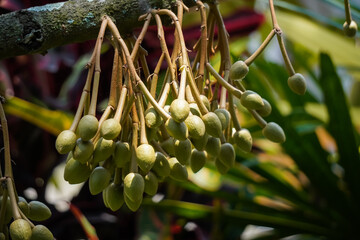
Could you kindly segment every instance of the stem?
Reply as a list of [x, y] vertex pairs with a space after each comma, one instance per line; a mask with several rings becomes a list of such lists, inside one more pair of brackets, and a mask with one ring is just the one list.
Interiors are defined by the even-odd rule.
[[7, 121], [5, 113], [3, 107], [3, 105], [0, 101], [0, 115], [1, 125], [3, 133], [4, 150], [5, 170], [5, 177], [8, 177], [13, 178], [13, 176], [11, 164], [10, 147], [9, 140], [9, 135]]
[[124, 85], [121, 91], [120, 97], [117, 108], [115, 113], [114, 118], [116, 121], [120, 121], [124, 107], [127, 94], [127, 87]]
[[121, 168], [117, 168], [115, 169], [114, 180], [114, 184], [121, 184], [122, 179], [121, 176], [121, 170], [122, 172]]
[[200, 50], [199, 68], [198, 73], [199, 76], [197, 85], [200, 91], [201, 93], [202, 91], [203, 81], [205, 65], [205, 61], [206, 63], [208, 58], [207, 53], [207, 40], [208, 42], [207, 35], [207, 19], [205, 6], [200, 0], [195, 3], [199, 6], [201, 18], [201, 25]]
[[[8, 191], [7, 188], [4, 187], [3, 195], [2, 196], [2, 200], [0, 208], [1, 212], [0, 210], [0, 232], [3, 232], [3, 228], [4, 224], [3, 224], [5, 220], [6, 207], [8, 195]], [[2, 182], [1, 183], [2, 185]]]
[[240, 99], [242, 94], [242, 91], [236, 88], [223, 79], [216, 71], [211, 65], [212, 64], [208, 63], [206, 65], [208, 71], [214, 76], [218, 83], [219, 83], [225, 88], [232, 94], [236, 97]]
[[[158, 84], [159, 71], [160, 73], [162, 63], [165, 56], [164, 57], [164, 53], [162, 53], [154, 70], [152, 79], [151, 80], [151, 85], [150, 92], [153, 97], [156, 98], [157, 82]], [[149, 107], [150, 103], [148, 106]]]
[[229, 91], [228, 96], [229, 101], [229, 105], [228, 109], [231, 116], [231, 119], [233, 123], [234, 127], [236, 130], [237, 131], [241, 130], [241, 126], [236, 115], [236, 114], [233, 101], [233, 96]]
[[135, 99], [135, 97], [132, 93], [129, 98], [126, 104], [126, 106], [123, 112], [123, 113], [120, 123], [122, 125], [124, 124], [129, 115], [133, 104]]
[[349, 25], [350, 24], [352, 20], [351, 13], [350, 3], [349, 0], [344, 0], [345, 12], [346, 21]]
[[270, 33], [268, 35], [264, 41], [260, 46], [249, 58], [244, 61], [247, 66], [250, 66], [256, 58], [260, 55], [270, 42], [274, 36], [275, 35], [275, 31], [273, 28]]
[[150, 141], [151, 144], [157, 152], [160, 152], [165, 155], [166, 158], [169, 158], [170, 157], [166, 152], [157, 141], [153, 140]]
[[149, 13], [146, 15], [145, 22], [139, 35], [134, 45], [131, 55], [131, 59], [133, 59], [134, 61], [136, 54], [137, 56], [138, 49], [146, 33], [152, 17], [153, 16]]
[[178, 96], [178, 99], [182, 99], [181, 100], [185, 99], [186, 80], [186, 65], [185, 67], [184, 65], [180, 67], [181, 73], [180, 84]]
[[117, 97], [117, 88], [119, 69], [119, 64], [118, 59], [119, 61], [119, 54], [118, 49], [115, 45], [114, 50], [114, 56], [112, 72], [110, 89], [110, 93], [108, 105], [110, 105], [114, 108], [116, 107]]
[[273, 0], [269, 0], [270, 11], [271, 15], [273, 28], [276, 30], [280, 30], [280, 28], [278, 24], [275, 12], [274, 3], [273, 5]]
[[16, 220], [21, 218], [21, 216], [19, 212], [17, 203], [16, 199], [15, 192], [12, 181], [12, 179], [11, 177], [7, 177], [6, 180], [8, 192], [10, 199], [11, 206], [13, 218]]
[[144, 109], [141, 98], [142, 98], [142, 96], [141, 94], [137, 94], [136, 105], [136, 109], [137, 107], [140, 123], [140, 144], [148, 144], [148, 140], [147, 140], [145, 124]]
[[283, 36], [281, 34], [277, 34], [277, 37], [280, 48], [284, 61], [286, 68], [289, 73], [290, 76], [293, 76], [295, 73], [295, 71], [288, 56], [283, 39]]
[[135, 152], [137, 148], [138, 142], [138, 124], [137, 122], [133, 122], [132, 141], [132, 152], [130, 166], [130, 172], [137, 173], [138, 171], [138, 169], [136, 159], [136, 152]]

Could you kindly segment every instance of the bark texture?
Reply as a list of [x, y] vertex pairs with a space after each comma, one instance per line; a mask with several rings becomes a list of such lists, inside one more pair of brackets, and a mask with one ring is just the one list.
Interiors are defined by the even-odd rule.
[[[101, 22], [101, 17], [105, 14], [111, 17], [115, 22], [121, 33], [128, 33], [137, 27], [142, 26], [142, 22], [137, 21], [139, 17], [154, 8], [165, 8], [170, 9], [175, 7], [175, 0], [71, 0], [69, 1], [30, 8], [0, 15], [0, 59], [21, 55], [38, 53], [45, 54], [48, 49], [71, 43], [80, 42], [96, 38]], [[195, 5], [196, 0], [188, 0], [183, 1], [190, 6]], [[213, 0], [203, 1], [208, 2]]]

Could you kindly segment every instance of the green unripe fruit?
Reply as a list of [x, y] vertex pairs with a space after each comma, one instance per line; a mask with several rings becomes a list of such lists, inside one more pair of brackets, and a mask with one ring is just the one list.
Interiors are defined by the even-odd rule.
[[87, 162], [90, 158], [91, 157], [94, 150], [94, 147], [92, 141], [84, 141], [80, 138], [76, 141], [76, 145], [73, 151], [73, 158], [83, 164]]
[[175, 142], [175, 156], [179, 162], [183, 165], [184, 165], [188, 164], [191, 154], [191, 150], [192, 148], [191, 143], [189, 139], [187, 139], [183, 141], [177, 140]]
[[343, 25], [343, 29], [346, 36], [350, 37], [354, 37], [356, 34], [358, 28], [356, 23], [353, 19], [350, 23], [349, 25], [347, 21], [346, 20], [344, 24]]
[[222, 134], [222, 125], [220, 120], [216, 114], [212, 112], [209, 112], [201, 117], [205, 125], [206, 131], [208, 134], [214, 137], [220, 138]]
[[145, 186], [144, 178], [139, 174], [137, 173], [128, 173], [124, 179], [124, 195], [130, 199], [131, 201], [135, 202], [139, 200], [142, 200], [143, 195]]
[[30, 224], [25, 220], [23, 219], [18, 219], [14, 221], [13, 221], [10, 226], [10, 235], [12, 240], [29, 240], [31, 236], [32, 232]]
[[110, 157], [113, 153], [115, 149], [115, 142], [114, 144], [113, 140], [107, 140], [101, 137], [96, 144], [95, 149], [93, 153], [93, 163], [96, 164], [105, 160]]
[[198, 116], [194, 115], [190, 115], [185, 121], [185, 123], [188, 129], [189, 135], [189, 136], [193, 138], [198, 139], [202, 138], [205, 134], [206, 130], [205, 125], [201, 118]]
[[90, 167], [85, 164], [82, 164], [78, 161], [72, 158], [66, 163], [64, 171], [64, 179], [70, 183], [71, 184], [76, 184], [84, 182], [88, 179], [91, 173], [91, 171]]
[[124, 200], [123, 189], [120, 184], [111, 183], [108, 187], [104, 190], [106, 195], [106, 199], [108, 206], [112, 211], [116, 211], [121, 208], [122, 204], [123, 206]]
[[145, 111], [145, 122], [148, 128], [155, 128], [159, 127], [162, 123], [163, 122], [161, 117], [156, 110], [152, 107]]
[[262, 101], [263, 99], [264, 106], [261, 108], [256, 110], [256, 112], [257, 112], [261, 115], [259, 116], [265, 117], [269, 116], [271, 114], [272, 108], [270, 104], [267, 100], [263, 98]]
[[140, 199], [133, 201], [128, 197], [127, 197], [125, 193], [124, 195], [124, 199], [127, 206], [130, 210], [134, 212], [138, 210], [142, 202], [142, 195]]
[[91, 115], [84, 115], [79, 122], [78, 127], [77, 127], [80, 138], [84, 141], [88, 141], [94, 137], [97, 132], [99, 124], [98, 120], [95, 116]]
[[243, 106], [250, 109], [255, 110], [260, 109], [264, 107], [264, 103], [261, 96], [258, 94], [250, 90], [246, 90], [241, 96], [240, 101]]
[[170, 177], [178, 181], [187, 181], [188, 177], [188, 173], [186, 167], [180, 164], [176, 158], [170, 158], [169, 160], [170, 170], [171, 168]]
[[222, 163], [218, 158], [216, 158], [215, 163], [215, 165], [219, 173], [223, 175], [224, 174], [226, 174], [229, 170], [230, 168]]
[[107, 191], [108, 187], [106, 188], [102, 191], [102, 196], [104, 205], [108, 208], [110, 208], [107, 200]]
[[229, 126], [230, 120], [231, 116], [230, 118], [230, 113], [225, 109], [216, 109], [214, 112], [218, 117], [220, 121], [222, 126], [222, 130], [228, 129], [226, 128]]
[[197, 150], [202, 151], [205, 149], [209, 136], [206, 132], [203, 137], [198, 139], [192, 138], [191, 141], [194, 146]]
[[32, 230], [32, 234], [30, 240], [52, 240], [54, 239], [53, 235], [49, 229], [43, 225], [36, 225]]
[[221, 147], [221, 142], [219, 138], [209, 137], [205, 148], [206, 152], [211, 155], [215, 157], [217, 157], [219, 155]]
[[28, 216], [29, 212], [29, 208], [28, 203], [24, 198], [19, 196], [18, 199], [18, 205], [20, 209], [25, 215], [26, 216]]
[[263, 129], [262, 132], [265, 137], [272, 142], [281, 143], [285, 142], [286, 138], [285, 134], [283, 130], [277, 123], [273, 122], [269, 122]]
[[108, 119], [103, 122], [100, 129], [100, 133], [103, 138], [107, 140], [112, 140], [119, 136], [121, 130], [121, 126], [119, 122], [112, 118], [110, 119]]
[[176, 122], [173, 118], [170, 118], [166, 121], [165, 126], [169, 134], [176, 139], [180, 140], [184, 140], [188, 138], [188, 130], [184, 122], [179, 122], [181, 123]]
[[155, 195], [157, 193], [158, 187], [158, 180], [154, 173], [150, 172], [148, 174], [144, 176], [145, 185], [144, 192], [151, 196]]
[[188, 103], [186, 100], [182, 99], [176, 99], [171, 103], [170, 108], [171, 117], [177, 122], [183, 122], [188, 116], [190, 112], [190, 108]]
[[46, 220], [51, 217], [52, 214], [49, 208], [43, 203], [39, 201], [32, 201], [28, 203], [29, 209], [29, 213], [28, 215], [29, 219], [33, 220], [34, 221], [42, 221]]
[[6, 238], [5, 234], [1, 232], [0, 235], [0, 240], [6, 240]]
[[129, 143], [125, 142], [117, 141], [115, 144], [115, 148], [113, 156], [114, 162], [116, 166], [116, 167], [121, 168], [125, 166], [126, 164], [126, 163], [130, 162], [131, 156], [131, 151]]
[[165, 177], [169, 176], [170, 172], [170, 166], [168, 161], [164, 155], [165, 154], [159, 153], [161, 152], [156, 152], [156, 159], [153, 167], [152, 170], [153, 171], [159, 176], [161, 177]]
[[306, 81], [302, 74], [298, 73], [295, 73], [295, 74], [289, 77], [287, 82], [290, 89], [295, 93], [299, 95], [304, 95], [306, 91]]
[[230, 143], [225, 143], [221, 145], [220, 154], [219, 152], [218, 158], [221, 162], [221, 163], [229, 168], [233, 167], [235, 163], [235, 151], [233, 147]]
[[76, 139], [77, 139], [76, 135], [73, 131], [69, 130], [63, 130], [58, 136], [56, 140], [55, 146], [57, 150], [60, 154], [65, 154], [70, 152], [75, 147], [76, 143]]
[[[4, 221], [6, 224], [10, 222], [12, 218], [12, 211], [10, 199], [8, 196], [5, 209], [6, 208], [5, 210], [5, 214]], [[4, 196], [0, 196], [0, 206], [2, 205], [3, 197]]]
[[205, 164], [207, 159], [207, 153], [204, 151], [199, 151], [193, 148], [190, 160], [190, 166], [193, 172], [195, 173], [197, 172], [204, 167]]
[[147, 144], [143, 144], [139, 146], [138, 146], [136, 150], [136, 159], [137, 163], [141, 169], [142, 170], [146, 173], [150, 171], [154, 164], [156, 159], [155, 151], [153, 147], [151, 145]]
[[249, 67], [247, 65], [244, 61], [237, 61], [231, 66], [230, 71], [230, 79], [234, 81], [237, 80], [241, 80], [246, 76], [249, 71]]
[[175, 141], [173, 137], [171, 137], [167, 139], [160, 143], [160, 146], [164, 149], [167, 154], [168, 152], [168, 154], [173, 156], [175, 153], [174, 147], [174, 143]]
[[194, 115], [199, 116], [197, 117], [201, 117], [201, 113], [197, 104], [195, 103], [191, 103], [189, 104], [190, 110], [190, 112]]
[[200, 95], [200, 98], [203, 103], [207, 109], [209, 112], [210, 110], [210, 103], [207, 97], [203, 95]]
[[250, 152], [252, 148], [252, 137], [250, 132], [246, 129], [242, 129], [236, 132], [235, 132], [233, 136], [234, 142], [239, 148], [245, 152]]
[[102, 191], [109, 185], [111, 177], [111, 173], [108, 170], [101, 166], [97, 166], [92, 172], [89, 179], [89, 185], [90, 193], [93, 195], [95, 195], [101, 192]]

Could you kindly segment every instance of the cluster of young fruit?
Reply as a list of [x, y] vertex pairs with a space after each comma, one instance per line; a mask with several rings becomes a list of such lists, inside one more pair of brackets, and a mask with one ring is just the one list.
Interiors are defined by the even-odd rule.
[[[2, 240], [9, 239], [8, 234], [10, 234], [12, 240], [23, 240], [27, 239], [34, 240], [52, 240], [54, 239], [52, 234], [48, 228], [41, 224], [35, 225], [30, 221], [40, 222], [46, 220], [51, 217], [51, 212], [49, 208], [43, 203], [39, 201], [32, 201], [28, 203], [23, 197], [18, 196], [18, 201], [16, 207], [18, 207], [18, 211], [21, 211], [20, 218], [15, 219], [13, 215], [12, 204], [9, 196], [6, 201], [1, 195], [0, 200], [0, 205], [4, 207], [4, 211], [0, 211], [4, 214], [2, 225], [2, 229], [0, 233], [0, 239]], [[11, 223], [9, 229], [5, 226], [10, 223]], [[14, 220], [11, 222], [13, 218]]]
[[[196, 1], [202, 18], [201, 37], [194, 48], [198, 55], [190, 65], [181, 28], [182, 13], [186, 6], [178, 0], [178, 11], [177, 15], [166, 9], [154, 10], [139, 19], [145, 20], [144, 26], [138, 38], [122, 39], [115, 25], [109, 17], [104, 16], [95, 48], [88, 65], [89, 69], [88, 76], [75, 118], [69, 130], [65, 130], [58, 135], [56, 142], [56, 150], [62, 154], [68, 154], [64, 174], [65, 180], [72, 184], [88, 181], [91, 194], [102, 194], [105, 205], [115, 211], [125, 203], [132, 211], [136, 211], [141, 205], [144, 193], [151, 196], [156, 194], [159, 182], [163, 181], [168, 177], [178, 181], [186, 181], [188, 177], [188, 169], [195, 173], [204, 167], [206, 163], [213, 164], [222, 175], [235, 165], [235, 151], [232, 142], [245, 152], [250, 152], [252, 148], [252, 137], [249, 130], [241, 127], [234, 108], [233, 97], [239, 98], [240, 102], [251, 114], [259, 124], [265, 137], [274, 142], [281, 143], [285, 141], [285, 134], [281, 127], [273, 122], [267, 122], [262, 118], [271, 114], [271, 105], [256, 92], [245, 89], [242, 83], [252, 61], [238, 61], [231, 65], [226, 31], [217, 5], [210, 3], [208, 13], [201, 1]], [[106, 28], [110, 31], [109, 38], [114, 47], [114, 61], [108, 106], [99, 119], [95, 115], [100, 72], [100, 49]], [[154, 72], [150, 75], [145, 58], [146, 52], [140, 45], [152, 17], [156, 20], [162, 53]], [[175, 42], [170, 56], [164, 37], [160, 14], [172, 18], [175, 28]], [[291, 66], [288, 86], [297, 94], [304, 94], [306, 90], [306, 83], [302, 75], [294, 72]], [[219, 29], [217, 45], [221, 55], [221, 67], [217, 73], [208, 61], [209, 56], [214, 50], [214, 40], [215, 24]], [[163, 61], [167, 62], [168, 67], [162, 84], [161, 91], [157, 93], [159, 71]], [[278, 32], [273, 29], [270, 39]], [[222, 92], [218, 100], [218, 91]]]

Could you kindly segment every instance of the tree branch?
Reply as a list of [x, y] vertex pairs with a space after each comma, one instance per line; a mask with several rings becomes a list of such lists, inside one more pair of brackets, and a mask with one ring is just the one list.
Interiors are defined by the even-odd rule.
[[[71, 43], [81, 42], [96, 38], [99, 29], [101, 24], [101, 17], [105, 14], [111, 17], [116, 24], [122, 34], [130, 33], [135, 27], [140, 27], [143, 23], [138, 21], [139, 16], [149, 12], [150, 9], [163, 8], [170, 9], [174, 7], [176, 0], [71, 0], [69, 1], [24, 9], [6, 14], [0, 15], [0, 59], [21, 55], [38, 53], [45, 54], [48, 49]], [[195, 0], [188, 0], [183, 1], [190, 6], [195, 6]], [[215, 0], [209, 0], [206, 2], [212, 2]]]

